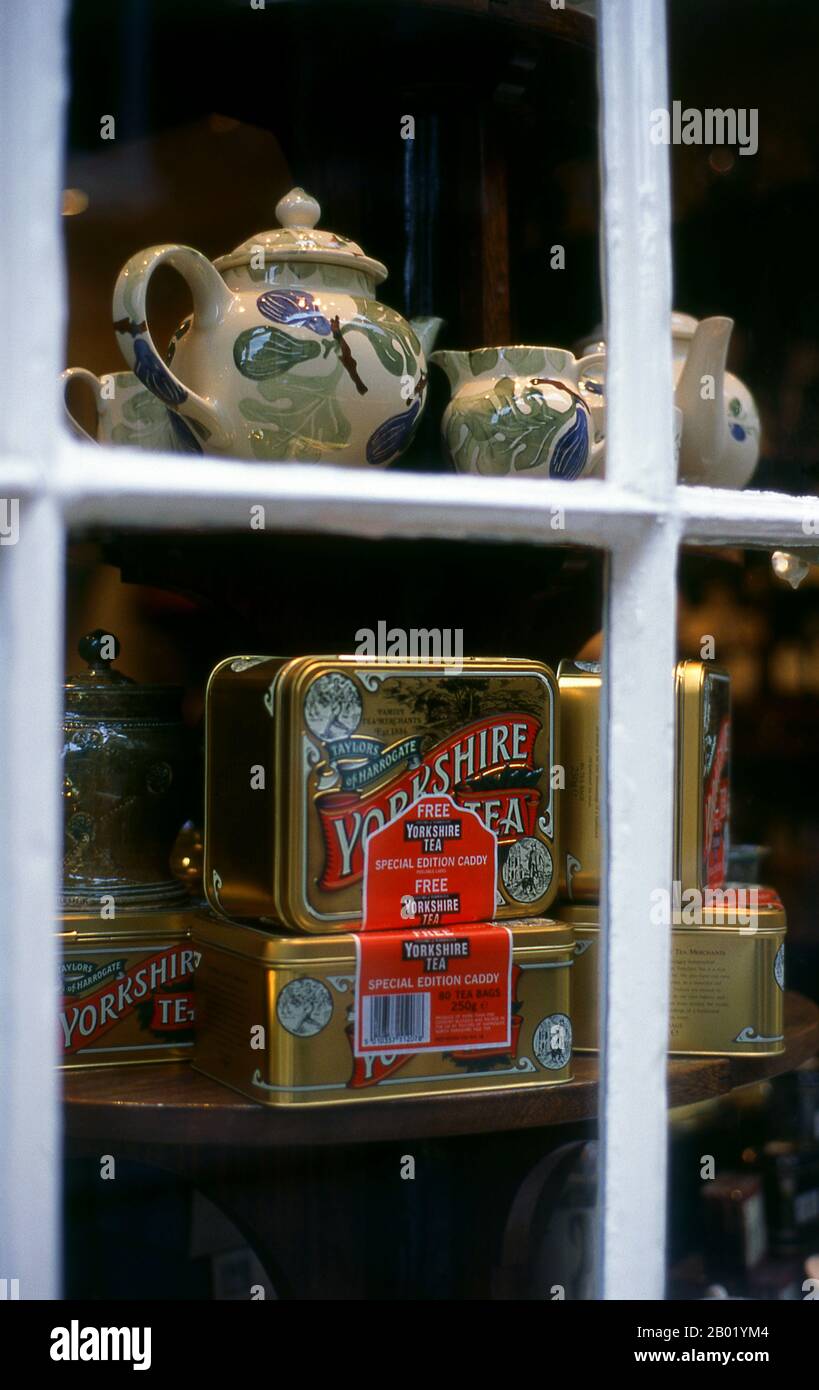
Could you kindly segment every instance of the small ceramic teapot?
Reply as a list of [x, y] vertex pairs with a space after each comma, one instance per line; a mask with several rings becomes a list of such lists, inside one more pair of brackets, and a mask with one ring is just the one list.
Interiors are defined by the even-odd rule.
[[[675, 312], [672, 316], [672, 366], [675, 389], [675, 421], [682, 419], [681, 435], [675, 422], [675, 446], [678, 450], [678, 476], [680, 482], [740, 489], [749, 481], [756, 467], [760, 450], [760, 425], [758, 412], [751, 393], [736, 376], [724, 369], [734, 323], [730, 318], [712, 317], [699, 321], [691, 316]], [[584, 352], [605, 353], [606, 345], [598, 331], [581, 345]], [[595, 388], [587, 384], [587, 392], [596, 389], [603, 404], [605, 397], [605, 372], [603, 368]]]
[[[321, 211], [315, 199], [296, 187], [277, 203], [278, 228], [257, 234], [212, 263], [192, 247], [157, 245], [134, 255], [120, 273], [114, 292], [114, 325], [123, 354], [140, 381], [189, 425], [208, 453], [263, 460], [388, 465], [410, 444], [425, 403], [427, 383], [426, 351], [431, 349], [441, 321], [433, 318], [408, 321], [376, 300], [376, 289], [388, 271], [353, 242], [316, 227]], [[194, 312], [174, 333], [164, 364], [158, 354], [146, 322], [146, 296], [152, 273], [165, 262], [177, 269], [191, 288]]]
[[[442, 437], [457, 471], [487, 475], [521, 475], [573, 480], [593, 471], [604, 448], [596, 371], [604, 355], [596, 352], [578, 361], [569, 350], [546, 347], [512, 346], [464, 351], [436, 351], [430, 359], [446, 372], [453, 395], [442, 419]], [[588, 386], [595, 388], [592, 399], [587, 394]]]

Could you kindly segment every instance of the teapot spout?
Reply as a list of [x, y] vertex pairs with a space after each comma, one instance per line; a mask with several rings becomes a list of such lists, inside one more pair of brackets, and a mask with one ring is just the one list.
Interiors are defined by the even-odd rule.
[[470, 374], [469, 353], [465, 351], [437, 350], [431, 356], [429, 360], [444, 371], [449, 381], [451, 392], [453, 396], [462, 383]]
[[675, 392], [675, 405], [682, 410], [684, 419], [680, 465], [681, 475], [707, 472], [718, 460], [725, 446], [727, 430], [724, 402], [726, 362], [729, 344], [734, 325], [733, 320], [726, 317], [711, 317], [700, 321], [692, 338]]
[[421, 316], [410, 320], [410, 325], [418, 338], [425, 356], [429, 358], [441, 329], [444, 325], [444, 320], [435, 316]]

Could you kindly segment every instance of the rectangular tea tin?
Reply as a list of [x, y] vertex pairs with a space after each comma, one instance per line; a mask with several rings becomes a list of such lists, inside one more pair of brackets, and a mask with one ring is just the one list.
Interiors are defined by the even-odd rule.
[[676, 878], [684, 888], [720, 887], [726, 878], [730, 804], [730, 676], [726, 669], [709, 662], [686, 660], [678, 663], [676, 670], [676, 771], [677, 793], [675, 822]]
[[[683, 889], [717, 887], [725, 882], [729, 823], [730, 734], [730, 678], [727, 670], [712, 663], [686, 660], [675, 667], [675, 878]], [[558, 668], [561, 727], [561, 754], [567, 780], [561, 798], [561, 832], [560, 897], [577, 902], [599, 902], [602, 865], [600, 721], [602, 679], [598, 663], [562, 661]]]
[[98, 914], [65, 913], [58, 936], [62, 949], [59, 1030], [60, 1066], [66, 1068], [189, 1060], [192, 1053], [195, 1021], [194, 974], [196, 953], [189, 936], [194, 913], [186, 911], [178, 913], [119, 911], [114, 923], [102, 923]]
[[[197, 999], [200, 1015], [194, 1059], [195, 1069], [270, 1107], [357, 1103], [404, 1095], [426, 1096], [522, 1085], [550, 1085], [571, 1080], [570, 979], [574, 949], [572, 929], [545, 919], [512, 924], [512, 988], [511, 1047], [496, 1051], [404, 1052], [355, 1057], [353, 1039], [357, 945], [352, 934], [319, 937], [275, 936], [248, 925], [229, 924], [203, 911], [195, 925], [193, 941], [201, 956], [197, 971]], [[260, 1026], [264, 1028], [264, 1047], [253, 1046]]]
[[560, 838], [560, 896], [571, 900], [597, 902], [599, 895], [602, 857], [600, 731], [601, 672], [599, 663], [562, 660], [557, 671], [560, 708], [562, 762], [565, 770], [565, 787], [561, 797]]
[[[775, 1055], [784, 1051], [784, 948], [787, 914], [773, 891], [759, 887], [757, 911], [743, 912], [744, 923], [731, 920], [738, 915], [732, 907], [703, 906], [698, 925], [673, 926], [669, 1052], [673, 1055]], [[576, 940], [572, 995], [575, 1051], [598, 1051], [599, 907], [587, 903], [561, 906], [561, 917], [574, 928]]]
[[226, 918], [267, 922], [322, 935], [361, 929], [364, 845], [368, 836], [425, 793], [450, 793], [458, 804], [472, 808], [497, 836], [497, 920], [543, 915], [556, 894], [557, 800], [550, 769], [558, 761], [557, 690], [551, 670], [527, 660], [464, 658], [462, 674], [449, 674], [441, 663], [310, 656], [301, 658], [235, 657], [221, 661], [209, 678], [206, 703], [206, 782], [205, 887], [211, 907]]

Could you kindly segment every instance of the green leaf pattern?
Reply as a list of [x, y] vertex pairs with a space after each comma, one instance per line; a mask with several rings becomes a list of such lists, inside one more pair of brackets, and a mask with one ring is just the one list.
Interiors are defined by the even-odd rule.
[[460, 470], [488, 475], [503, 475], [537, 468], [547, 470], [551, 445], [556, 435], [576, 409], [573, 400], [566, 411], [560, 411], [548, 403], [538, 387], [532, 384], [519, 386], [511, 377], [501, 377], [484, 392], [454, 399], [445, 422], [445, 434], [452, 459]]
[[395, 376], [407, 375], [412, 377], [416, 375], [421, 348], [419, 340], [409, 324], [396, 312], [375, 300], [351, 296], [358, 312], [342, 330], [346, 336], [360, 331], [367, 338], [385, 369]]
[[298, 337], [276, 326], [258, 325], [239, 334], [234, 343], [233, 354], [236, 366], [242, 374], [250, 379], [259, 381], [285, 373], [300, 364], [319, 356], [322, 347], [314, 338]]
[[239, 408], [243, 417], [251, 423], [263, 427], [251, 430], [251, 445], [256, 458], [266, 460], [289, 457], [312, 461], [320, 459], [330, 449], [343, 450], [349, 442], [351, 431], [350, 423], [340, 405], [336, 395], [343, 368], [339, 361], [328, 374], [298, 377], [294, 374], [287, 374], [258, 382], [258, 392], [263, 399], [248, 396], [240, 401]]

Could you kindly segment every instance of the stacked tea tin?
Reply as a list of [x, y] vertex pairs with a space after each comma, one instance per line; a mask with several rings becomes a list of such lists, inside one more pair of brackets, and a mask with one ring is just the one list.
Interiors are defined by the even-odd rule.
[[429, 1096], [523, 1084], [552, 1085], [571, 1078], [572, 1031], [569, 986], [574, 957], [573, 929], [546, 916], [557, 890], [558, 796], [550, 770], [559, 759], [557, 689], [552, 671], [537, 662], [465, 658], [457, 670], [418, 660], [386, 661], [353, 657], [233, 657], [214, 669], [207, 690], [205, 879], [210, 908], [196, 923], [198, 1031], [194, 1063], [199, 1070], [266, 1105], [367, 1102], [383, 1096]]
[[82, 638], [78, 647], [87, 667], [66, 681], [63, 756], [64, 843], [62, 908], [58, 928], [61, 956], [58, 1042], [60, 1065], [69, 1068], [180, 1060], [192, 1054], [195, 1013], [193, 986], [194, 952], [190, 939], [193, 912], [187, 893], [170, 872], [168, 857], [185, 813], [192, 764], [180, 711], [182, 691], [174, 687], [138, 684], [112, 666], [120, 650], [116, 636], [99, 629]]
[[[726, 883], [729, 818], [730, 746], [730, 681], [727, 671], [709, 662], [681, 661], [675, 670], [676, 744], [674, 881], [667, 907], [672, 929], [670, 1053], [696, 1055], [769, 1055], [784, 1051], [784, 967], [785, 911], [775, 891], [755, 885]], [[601, 810], [600, 736], [601, 674], [597, 664], [563, 661], [558, 670], [566, 789], [561, 810], [561, 897], [557, 915], [573, 926], [576, 937], [573, 989], [575, 1048], [580, 1051], [598, 1050], [598, 989], [600, 944]], [[634, 911], [652, 912], [648, 904]]]

